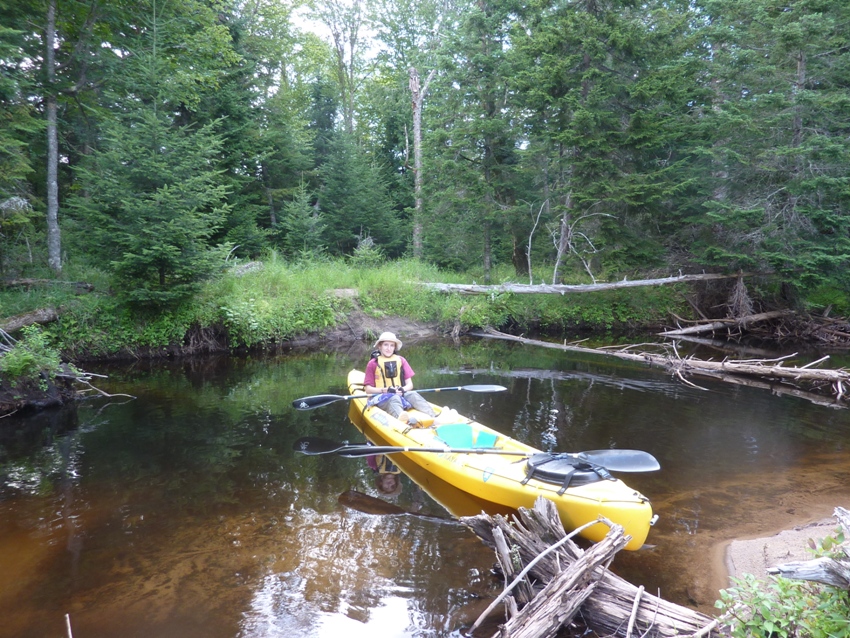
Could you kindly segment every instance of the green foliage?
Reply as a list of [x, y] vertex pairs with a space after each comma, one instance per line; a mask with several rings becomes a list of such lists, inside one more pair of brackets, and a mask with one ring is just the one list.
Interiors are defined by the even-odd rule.
[[384, 253], [379, 246], [377, 246], [370, 236], [359, 238], [358, 244], [349, 260], [352, 265], [359, 268], [372, 268], [380, 266], [386, 259]]
[[22, 329], [22, 336], [9, 351], [0, 354], [0, 373], [15, 383], [22, 380], [35, 380], [43, 373], [51, 378], [60, 371], [61, 359], [58, 351], [50, 346], [48, 336], [37, 326], [29, 326]]
[[241, 59], [232, 49], [230, 34], [215, 11], [201, 3], [191, 0], [176, 4], [139, 3], [136, 18], [145, 28], [130, 31], [124, 44], [134, 52], [121, 60], [120, 71], [106, 89], [112, 117], [104, 120], [96, 148], [77, 164], [78, 189], [69, 204], [76, 214], [75, 232], [86, 236], [78, 242], [113, 273], [114, 287], [126, 302], [142, 308], [172, 306], [196, 293], [200, 283], [220, 268], [229, 249], [215, 238], [231, 211], [225, 199], [230, 185], [222, 176], [220, 166], [225, 150], [217, 119], [193, 125], [190, 113], [199, 107], [207, 94], [221, 90], [225, 71]]
[[321, 213], [311, 205], [312, 196], [308, 191], [303, 181], [298, 188], [293, 199], [284, 206], [282, 219], [280, 225], [284, 250], [287, 255], [302, 261], [320, 258], [325, 252], [322, 236], [325, 229]]
[[[336, 43], [300, 31], [294, 18], [298, 3], [151, 2], [101, 3], [93, 14], [83, 4], [61, 0], [57, 7], [56, 79], [49, 81], [43, 62], [44, 6], [38, 3], [0, 1], [0, 266], [6, 276], [37, 269], [47, 245], [43, 223], [47, 153], [38, 107], [52, 94], [58, 102], [63, 267], [89, 258], [111, 270], [114, 288], [129, 303], [174, 307], [194, 295], [222, 264], [223, 253], [253, 260], [272, 247], [301, 264], [330, 256], [353, 256], [352, 266], [378, 266], [380, 255], [358, 251], [358, 241], [370, 236], [387, 260], [404, 255], [412, 237], [413, 185], [409, 69], [418, 69], [423, 93], [422, 210], [423, 259], [442, 268], [472, 273], [479, 283], [501, 280], [506, 267], [515, 280], [526, 281], [529, 243], [534, 282], [559, 276], [613, 280], [646, 268], [688, 271], [742, 269], [770, 271], [799, 289], [850, 292], [850, 188], [850, 47], [848, 3], [790, 0], [781, 12], [771, 0], [568, 4], [548, 0], [453, 3], [380, 0], [369, 5], [374, 47], [352, 37], [366, 15], [336, 6], [311, 7], [312, 16], [339, 22]], [[464, 310], [483, 320], [504, 317], [511, 300], [497, 300], [487, 313], [477, 300]], [[602, 326], [622, 323], [619, 312], [573, 310]]]
[[[423, 282], [470, 283], [472, 278], [444, 272], [415, 259], [356, 265], [350, 259], [287, 263], [276, 253], [269, 253], [259, 267], [242, 272], [238, 264], [219, 278], [206, 282], [192, 299], [169, 308], [143, 312], [121, 303], [121, 299], [100, 294], [52, 296], [23, 296], [16, 303], [21, 313], [51, 300], [64, 306], [59, 320], [47, 329], [49, 336], [71, 357], [107, 356], [124, 351], [140, 350], [155, 354], [173, 345], [181, 346], [189, 333], [199, 328], [220, 332], [225, 329], [232, 347], [259, 347], [311, 332], [318, 332], [338, 326], [353, 309], [350, 292], [337, 296], [334, 291], [341, 289], [355, 290], [357, 306], [372, 317], [399, 316], [421, 321], [437, 321], [451, 328], [458, 322], [466, 329], [490, 326], [562, 334], [583, 331], [632, 331], [659, 324], [672, 312], [687, 317], [688, 309], [680, 288], [664, 287], [560, 296], [500, 294], [474, 296], [442, 293], [419, 285]], [[88, 278], [99, 280], [89, 271]]]
[[338, 136], [335, 147], [322, 171], [326, 186], [320, 195], [319, 202], [326, 221], [325, 239], [329, 249], [334, 255], [346, 255], [352, 253], [362, 238], [369, 236], [390, 256], [398, 256], [405, 242], [401, 225], [393, 208], [385, 182], [378, 166], [353, 140], [346, 136]]
[[833, 285], [821, 285], [806, 291], [804, 299], [807, 306], [813, 310], [824, 311], [822, 310], [830, 309], [831, 314], [841, 316], [850, 316], [850, 291], [845, 290]]
[[24, 32], [4, 27], [4, 12], [0, 9], [0, 274], [6, 274], [21, 259], [14, 249], [24, 247], [34, 234], [37, 214], [24, 182], [34, 171], [30, 146], [34, 136], [41, 133], [42, 124], [37, 120], [36, 109], [25, 98], [25, 89], [29, 81], [24, 68], [29, 64], [24, 49]]
[[186, 298], [198, 290], [198, 283], [212, 274], [223, 264], [226, 250], [207, 243], [225, 215], [224, 188], [215, 184], [214, 157], [222, 142], [209, 126], [195, 132], [188, 128], [172, 129], [154, 111], [140, 111], [123, 120], [132, 125], [129, 130], [115, 129], [107, 147], [93, 156], [94, 166], [79, 173], [87, 193], [71, 202], [87, 234], [98, 241], [89, 248], [111, 266], [116, 288], [129, 303], [140, 305], [168, 305]]
[[[749, 638], [755, 635], [766, 635], [781, 638], [847, 638], [850, 634], [850, 593], [828, 585], [773, 576], [766, 582], [760, 581], [751, 574], [746, 574], [741, 578], [733, 579], [734, 587], [720, 591], [721, 597], [714, 605], [721, 611], [720, 619], [734, 638]], [[847, 557], [839, 547], [845, 541], [840, 531], [836, 535], [825, 539], [818, 545], [812, 543], [815, 554], [821, 556], [829, 555]]]
[[[11, 197], [25, 195], [25, 190], [21, 188], [23, 180], [34, 171], [28, 148], [29, 143], [33, 136], [41, 130], [41, 124], [37, 121], [35, 109], [25, 98], [25, 90], [29, 81], [25, 68], [31, 64], [25, 52], [25, 31], [11, 29], [4, 25], [5, 20], [0, 20], [0, 203]], [[0, 240], [4, 234], [3, 221], [4, 211], [0, 207]], [[0, 17], [4, 17], [4, 12], [0, 8]]]

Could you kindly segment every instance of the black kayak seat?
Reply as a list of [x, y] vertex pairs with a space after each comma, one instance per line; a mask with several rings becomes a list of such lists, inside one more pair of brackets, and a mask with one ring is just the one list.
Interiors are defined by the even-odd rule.
[[561, 485], [558, 494], [563, 494], [566, 489], [571, 486], [580, 486], [612, 478], [605, 469], [595, 465], [569, 454], [560, 454], [541, 453], [532, 455], [527, 461], [526, 476], [522, 482], [524, 484], [533, 479], [552, 484]]

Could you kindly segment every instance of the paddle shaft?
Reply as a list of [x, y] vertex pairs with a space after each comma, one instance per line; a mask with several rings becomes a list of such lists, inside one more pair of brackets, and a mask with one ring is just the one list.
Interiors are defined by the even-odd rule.
[[529, 457], [533, 453], [517, 451], [509, 451], [492, 448], [466, 448], [434, 447], [430, 448], [422, 447], [382, 446], [353, 446], [344, 446], [332, 452], [340, 456], [352, 458], [386, 454], [418, 452], [429, 453], [474, 454], [492, 454]]
[[492, 447], [468, 448], [457, 448], [448, 446], [434, 447], [404, 446], [380, 446], [364, 444], [347, 444], [321, 438], [306, 436], [297, 440], [293, 446], [293, 450], [309, 455], [335, 454], [350, 458], [364, 457], [383, 454], [406, 453], [443, 453], [454, 454], [516, 456], [532, 458], [540, 454], [551, 457], [553, 461], [561, 459], [605, 468], [612, 471], [633, 472], [646, 472], [660, 469], [658, 461], [649, 453], [638, 450], [615, 449], [590, 451], [575, 453], [544, 453], [536, 450], [528, 451], [506, 450]]
[[[661, 468], [655, 458], [648, 453], [637, 450], [624, 450], [594, 451], [590, 453], [551, 453], [514, 451], [495, 448], [412, 447], [402, 446], [361, 446], [351, 445], [321, 453], [332, 453], [349, 458], [356, 458], [383, 454], [410, 453], [420, 452], [427, 453], [441, 453], [454, 454], [516, 456], [529, 458], [539, 454], [546, 454], [555, 459], [560, 458], [577, 463], [583, 463], [595, 468], [606, 469], [617, 472], [639, 472], [654, 471]], [[593, 454], [600, 454], [599, 460], [593, 458]], [[605, 462], [604, 456], [609, 458]]]
[[[375, 395], [371, 395], [364, 393], [348, 395], [319, 395], [304, 397], [293, 401], [292, 405], [295, 409], [302, 410], [309, 410], [328, 405], [335, 402], [340, 401], [361, 398], [368, 398]], [[507, 388], [497, 385], [468, 385], [466, 386], [460, 386], [414, 390], [419, 393], [452, 391], [491, 392], [503, 391]]]

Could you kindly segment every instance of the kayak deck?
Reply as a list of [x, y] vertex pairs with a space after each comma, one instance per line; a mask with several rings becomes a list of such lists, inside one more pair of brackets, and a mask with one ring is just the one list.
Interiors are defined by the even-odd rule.
[[[366, 407], [366, 399], [351, 400], [349, 416], [356, 427], [374, 444], [418, 448], [446, 448], [445, 452], [416, 453], [412, 451], [392, 455], [393, 459], [418, 483], [427, 489], [429, 475], [469, 495], [481, 508], [491, 513], [532, 507], [537, 497], [542, 496], [554, 501], [566, 529], [571, 530], [603, 517], [622, 526], [631, 538], [625, 549], [638, 550], [646, 540], [653, 517], [651, 505], [646, 497], [610, 475], [605, 478], [580, 472], [564, 481], [541, 480], [530, 472], [527, 459], [541, 451], [437, 405], [433, 407], [439, 414], [436, 420], [415, 412], [421, 427], [412, 427], [376, 406]], [[609, 527], [601, 522], [581, 532], [583, 537], [599, 542], [607, 533]], [[349, 391], [353, 394], [362, 391], [364, 373], [353, 369], [348, 376]], [[429, 490], [438, 502], [443, 500]]]

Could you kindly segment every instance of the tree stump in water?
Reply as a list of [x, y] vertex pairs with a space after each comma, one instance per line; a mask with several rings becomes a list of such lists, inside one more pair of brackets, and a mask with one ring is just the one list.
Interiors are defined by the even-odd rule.
[[630, 638], [716, 637], [721, 635], [717, 621], [709, 616], [651, 595], [607, 570], [612, 558], [628, 541], [621, 526], [614, 525], [604, 540], [585, 551], [568, 538], [553, 503], [540, 496], [532, 510], [520, 508], [518, 517], [510, 521], [502, 515], [465, 517], [460, 519], [487, 544], [497, 549], [497, 558], [508, 580], [519, 574], [528, 577], [536, 596], [520, 611], [512, 596], [505, 596], [510, 618], [500, 629], [499, 638], [536, 638], [551, 637], [580, 611], [582, 622], [598, 636]]

